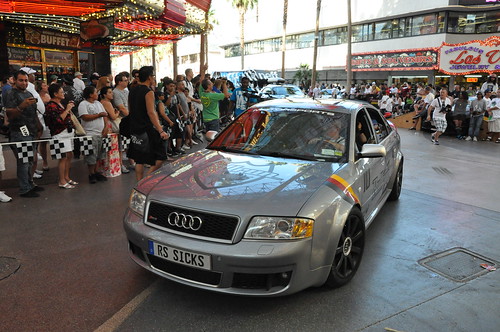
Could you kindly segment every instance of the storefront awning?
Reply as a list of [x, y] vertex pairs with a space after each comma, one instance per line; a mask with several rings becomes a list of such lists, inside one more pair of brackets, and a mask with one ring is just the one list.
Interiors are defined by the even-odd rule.
[[43, 0], [3, 0], [0, 4], [0, 12], [4, 13], [33, 14], [47, 14], [63, 16], [80, 16], [98, 12], [102, 12], [112, 8], [118, 7], [123, 5], [123, 0]]
[[[14, 0], [3, 0], [0, 4], [0, 21], [6, 21], [74, 34], [80, 34], [82, 23], [101, 19], [110, 18], [112, 26], [108, 30], [113, 30], [104, 40], [115, 46], [126, 45], [155, 45], [180, 39], [183, 35], [200, 34], [205, 27], [205, 12], [210, 8], [211, 0]], [[114, 29], [112, 24], [114, 18]]]

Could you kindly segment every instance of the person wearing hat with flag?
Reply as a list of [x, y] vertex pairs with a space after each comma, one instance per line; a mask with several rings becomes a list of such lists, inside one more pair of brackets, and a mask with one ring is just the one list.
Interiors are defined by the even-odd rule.
[[73, 82], [73, 87], [77, 90], [82, 92], [83, 94], [83, 90], [85, 89], [85, 84], [83, 80], [82, 81], [83, 74], [80, 72], [75, 72]]

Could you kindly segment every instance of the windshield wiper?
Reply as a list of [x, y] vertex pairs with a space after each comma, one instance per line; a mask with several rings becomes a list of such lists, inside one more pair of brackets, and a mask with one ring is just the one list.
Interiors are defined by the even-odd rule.
[[260, 150], [259, 155], [275, 157], [279, 157], [297, 159], [311, 161], [317, 161], [318, 159], [312, 156], [301, 155], [288, 153], [279, 152], [273, 151], [275, 152], [265, 152], [261, 151]]

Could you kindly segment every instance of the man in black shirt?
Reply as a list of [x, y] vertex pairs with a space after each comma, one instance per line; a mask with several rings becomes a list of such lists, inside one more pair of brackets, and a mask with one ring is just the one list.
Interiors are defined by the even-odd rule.
[[[28, 76], [24, 71], [19, 71], [14, 74], [15, 82], [13, 88], [8, 91], [4, 103], [9, 121], [10, 137], [10, 142], [32, 141], [39, 138], [43, 129], [37, 115], [37, 101], [30, 92], [26, 90], [28, 86]], [[17, 148], [11, 146], [17, 161], [17, 176], [19, 184], [21, 197], [39, 197], [38, 192], [44, 189], [34, 184], [32, 176], [32, 161], [24, 163], [18, 157]], [[36, 145], [32, 149], [36, 152]]]

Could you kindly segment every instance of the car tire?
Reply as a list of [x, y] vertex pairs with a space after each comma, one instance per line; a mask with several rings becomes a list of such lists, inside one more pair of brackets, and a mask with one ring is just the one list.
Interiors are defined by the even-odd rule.
[[388, 196], [388, 200], [391, 201], [395, 201], [399, 199], [402, 187], [403, 175], [403, 162], [401, 161], [400, 165], [399, 165], [397, 173], [394, 180], [390, 195]]
[[363, 215], [357, 207], [354, 207], [348, 216], [343, 228], [338, 244], [335, 247], [334, 259], [331, 268], [330, 273], [325, 283], [326, 286], [336, 288], [347, 284], [355, 275], [361, 262], [364, 250], [365, 238], [365, 225]]

